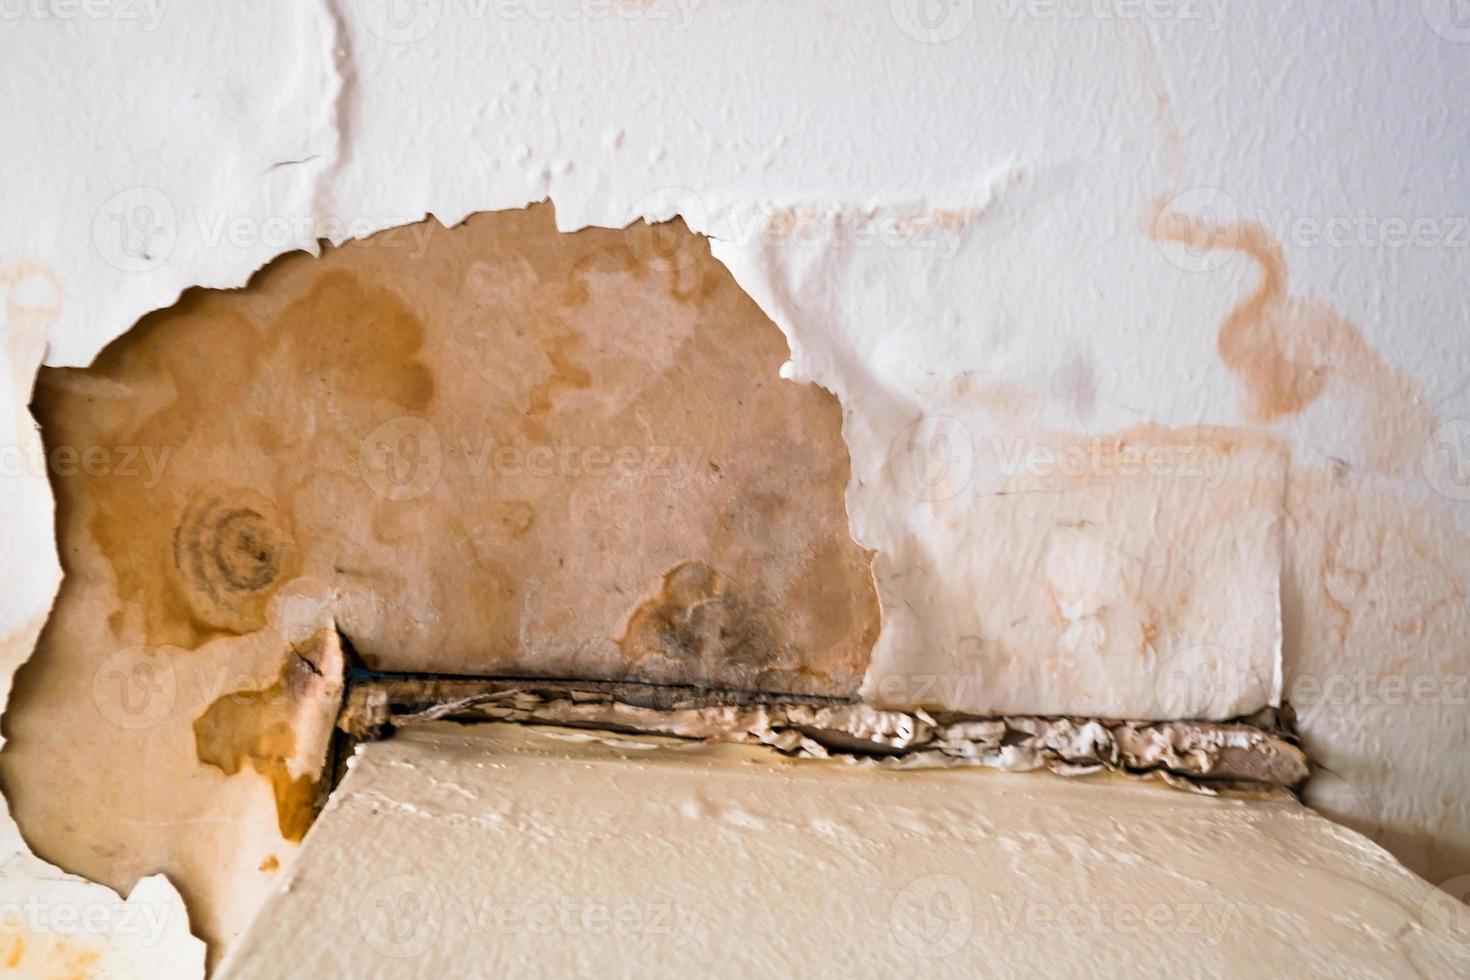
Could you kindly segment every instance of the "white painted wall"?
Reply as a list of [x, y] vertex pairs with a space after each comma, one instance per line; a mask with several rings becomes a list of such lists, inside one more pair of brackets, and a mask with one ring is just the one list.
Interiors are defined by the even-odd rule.
[[[5, 7], [3, 95], [11, 178], [0, 186], [0, 250], [13, 323], [24, 306], [32, 331], [7, 334], [11, 443], [25, 438], [24, 389], [44, 331], [48, 364], [85, 364], [104, 343], [191, 284], [237, 285], [274, 254], [435, 214], [445, 222], [550, 196], [565, 229], [683, 213], [790, 337], [788, 376], [823, 383], [842, 397], [855, 472], [848, 501], [855, 538], [877, 549], [886, 620], [869, 683], [873, 695], [1003, 710], [1229, 715], [1287, 696], [1298, 703], [1309, 748], [1332, 770], [1309, 794], [1328, 811], [1372, 832], [1436, 882], [1470, 871], [1467, 678], [1470, 674], [1470, 229], [1464, 166], [1470, 144], [1470, 34], [1452, 1], [1282, 4], [1258, 0], [1058, 0], [714, 3], [710, 0], [348, 0], [222, 8], [185, 4]], [[1204, 251], [1158, 240], [1190, 230], [1189, 216], [1258, 220], [1280, 238], [1287, 283], [1260, 320], [1323, 377], [1321, 395], [1300, 411], [1265, 421], [1252, 409], [1250, 377], [1220, 357], [1219, 332], [1262, 281], [1262, 269], [1221, 226]], [[10, 453], [3, 533], [35, 560], [7, 563], [0, 619], [14, 666], [56, 583], [43, 474]], [[1122, 433], [1142, 448], [1164, 448], [1159, 473], [1063, 472], [1020, 448], [1088, 452], [1091, 438]], [[17, 298], [21, 272], [55, 292], [45, 301]]]

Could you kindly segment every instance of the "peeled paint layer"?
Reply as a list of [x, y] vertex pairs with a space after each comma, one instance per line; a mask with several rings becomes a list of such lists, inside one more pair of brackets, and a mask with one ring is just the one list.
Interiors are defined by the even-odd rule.
[[291, 871], [219, 973], [230, 980], [304, 972], [327, 976], [439, 975], [473, 962], [476, 972], [498, 976], [530, 962], [547, 975], [588, 975], [611, 963], [631, 976], [786, 975], [796, 962], [811, 976], [1190, 976], [1455, 976], [1470, 962], [1470, 948], [1453, 900], [1404, 870], [1385, 851], [1290, 801], [1213, 800], [1108, 780], [1065, 780], [934, 770], [894, 774], [817, 761], [792, 762], [750, 747], [677, 747], [655, 738], [562, 729], [437, 723], [362, 747]]
[[369, 666], [387, 671], [595, 678], [826, 695], [855, 694], [879, 625], [869, 555], [849, 539], [842, 495], [849, 476], [836, 398], [816, 387], [780, 380], [785, 339], [683, 224], [562, 235], [545, 207], [478, 216], [451, 230], [429, 221], [326, 253], [282, 258], [238, 292], [196, 291], [111, 345], [91, 368], [47, 371], [34, 403], [51, 459], [65, 582], [32, 659], [17, 677], [0, 774], [28, 840], [52, 861], [118, 887], [165, 867], [198, 912], [201, 934], [218, 943], [244, 922], [275, 866], [309, 824], [326, 734], [339, 699], [340, 657], [298, 653], [325, 629], [338, 628]]

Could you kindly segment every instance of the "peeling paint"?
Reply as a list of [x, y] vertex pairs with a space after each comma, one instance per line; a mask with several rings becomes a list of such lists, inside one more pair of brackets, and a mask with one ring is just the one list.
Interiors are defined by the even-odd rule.
[[[334, 689], [281, 651], [304, 647], [326, 627], [338, 628], [369, 667], [399, 671], [587, 677], [846, 696], [857, 690], [880, 624], [869, 554], [850, 540], [842, 495], [849, 475], [836, 398], [816, 387], [779, 379], [785, 339], [709, 254], [707, 242], [677, 223], [657, 229], [680, 263], [645, 263], [621, 231], [557, 232], [549, 205], [478, 216], [451, 230], [429, 221], [418, 257], [394, 247], [392, 234], [273, 263], [240, 292], [195, 291], [109, 346], [91, 368], [47, 371], [35, 407], [49, 451], [77, 450], [79, 463], [52, 472], [66, 580], [30, 663], [19, 673], [0, 769], [23, 830], [48, 858], [122, 888], [150, 869], [167, 867], [196, 909], [201, 933], [218, 942], [226, 910], [245, 908], [265, 876], [259, 862], [302, 838], [314, 812], [326, 737], [318, 715]], [[86, 465], [88, 447], [108, 447], [107, 466]], [[127, 813], [81, 804], [123, 797]]]

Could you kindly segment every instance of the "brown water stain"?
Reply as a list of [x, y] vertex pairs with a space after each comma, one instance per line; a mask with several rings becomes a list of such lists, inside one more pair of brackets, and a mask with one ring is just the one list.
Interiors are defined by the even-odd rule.
[[[143, 643], [193, 649], [216, 636], [245, 634], [265, 627], [268, 602], [300, 569], [293, 500], [309, 448], [301, 439], [322, 418], [341, 414], [347, 400], [390, 404], [401, 411], [421, 409], [433, 398], [433, 378], [416, 355], [423, 343], [423, 326], [392, 292], [364, 284], [347, 270], [329, 270], [264, 329], [234, 311], [221, 295], [193, 290], [174, 311], [152, 316], [104, 350], [93, 367], [42, 372], [34, 405], [48, 453], [133, 450], [159, 463], [159, 487], [147, 487], [144, 471], [130, 476], [118, 466], [52, 472], [64, 525], [74, 505], [90, 508], [89, 534], [111, 567], [121, 603], [108, 618], [115, 637], [122, 637], [131, 617], [140, 621]], [[107, 400], [87, 396], [89, 378], [109, 378], [121, 394]]]
[[327, 736], [340, 704], [342, 663], [339, 652], [328, 652], [320, 639], [304, 650], [290, 652], [275, 683], [261, 689], [230, 692], [216, 700], [192, 723], [198, 760], [233, 777], [248, 765], [268, 780], [274, 797], [279, 830], [286, 841], [300, 841], [314, 820], [320, 783], [318, 774], [326, 746]]
[[1155, 104], [1156, 123], [1162, 139], [1164, 156], [1163, 163], [1165, 175], [1171, 182], [1178, 179], [1184, 168], [1185, 158], [1183, 134], [1174, 114], [1172, 104], [1163, 75], [1163, 66], [1151, 34], [1145, 33], [1139, 50], [1138, 63], [1144, 82], [1152, 93]]
[[572, 360], [572, 352], [582, 339], [570, 331], [558, 331], [547, 337], [543, 344], [543, 349], [552, 366], [551, 376], [537, 383], [532, 389], [530, 395], [530, 411], [534, 414], [544, 414], [552, 410], [556, 393], [561, 389], [584, 390], [592, 386], [592, 378], [590, 372]]
[[[779, 377], [790, 352], [783, 334], [682, 222], [562, 233], [550, 205], [474, 216], [450, 230], [429, 221], [413, 231], [422, 253], [395, 247], [393, 235], [276, 259], [240, 290], [194, 289], [111, 344], [88, 369], [42, 371], [34, 405], [48, 449], [135, 447], [160, 457], [157, 472], [53, 471], [64, 583], [31, 659], [16, 677], [0, 770], [16, 818], [33, 849], [58, 865], [121, 889], [163, 867], [185, 896], [202, 937], [216, 943], [238, 931], [243, 898], [263, 880], [254, 860], [223, 865], [270, 783], [274, 823], [289, 837], [303, 831], [322, 720], [316, 705], [293, 714], [273, 701], [293, 688], [278, 651], [329, 622], [339, 627], [368, 666], [392, 671], [627, 679], [844, 696], [858, 691], [880, 622], [871, 555], [850, 540], [844, 500], [850, 469], [835, 396]], [[92, 682], [111, 655], [137, 645], [173, 667], [172, 710], [141, 731], [99, 724]], [[670, 569], [690, 561], [718, 571], [718, 592], [690, 606], [678, 575], [663, 605], [636, 616]], [[222, 698], [214, 677], [251, 676], [250, 692]], [[551, 468], [533, 467], [529, 454], [551, 450]]]
[[735, 688], [760, 691], [770, 678], [763, 676], [786, 659], [780, 644], [780, 624], [767, 619], [769, 606], [749, 602], [731, 591], [725, 578], [715, 569], [700, 561], [687, 561], [672, 568], [662, 577], [657, 594], [641, 603], [633, 612], [619, 643], [625, 655], [639, 668], [640, 676], [659, 676], [672, 681], [685, 676], [720, 677]]
[[1422, 406], [1422, 392], [1415, 381], [1383, 359], [1366, 340], [1360, 327], [1324, 301], [1291, 295], [1284, 251], [1278, 239], [1260, 223], [1248, 221], [1219, 225], [1204, 218], [1170, 211], [1167, 200], [1158, 200], [1146, 225], [1158, 240], [1184, 245], [1197, 251], [1223, 251], [1244, 254], [1260, 268], [1261, 280], [1251, 294], [1230, 311], [1217, 332], [1217, 354], [1246, 390], [1245, 414], [1255, 422], [1271, 422], [1303, 412], [1335, 385], [1342, 386], [1358, 402], [1361, 414], [1361, 443], [1365, 461], [1375, 469], [1392, 470], [1414, 457], [1436, 425], [1433, 414]]

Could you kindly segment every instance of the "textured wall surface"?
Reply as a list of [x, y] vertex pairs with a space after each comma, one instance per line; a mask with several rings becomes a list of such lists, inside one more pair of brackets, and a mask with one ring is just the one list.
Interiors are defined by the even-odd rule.
[[443, 222], [550, 198], [562, 229], [682, 215], [790, 341], [783, 377], [815, 381], [838, 395], [851, 466], [846, 505], [855, 544], [873, 550], [883, 619], [866, 685], [873, 697], [1001, 710], [1221, 716], [1284, 697], [1295, 705], [1309, 749], [1324, 766], [1308, 800], [1386, 843], [1416, 870], [1463, 893], [1470, 860], [1465, 740], [1470, 734], [1470, 386], [1470, 198], [1463, 173], [1469, 117], [1470, 37], [1450, 3], [1106, 3], [612, 3], [350, 2], [241, 9], [93, 7], [72, 17], [24, 14], [10, 30], [3, 89], [13, 176], [1, 186], [3, 278], [13, 328], [6, 333], [10, 440], [4, 533], [31, 561], [6, 563], [0, 620], [9, 667], [25, 659], [58, 581], [47, 487], [23, 404], [36, 362], [82, 366], [144, 313], [169, 305], [188, 285], [237, 286], [274, 255], [437, 216]]
[[1007, 774], [883, 773], [822, 761], [792, 762], [765, 748], [661, 746], [654, 740], [562, 729], [438, 723], [365, 746], [292, 867], [220, 972], [226, 978], [272, 978], [293, 970], [333, 976], [437, 975], [472, 962], [483, 973], [597, 974], [673, 976], [782, 973], [798, 962], [812, 976], [894, 975], [918, 969], [930, 977], [1254, 976], [1259, 974], [1450, 977], [1462, 970], [1470, 945], [1453, 927], [1459, 903], [1404, 870], [1387, 852], [1291, 801], [1214, 800], [1111, 780], [1039, 780]]

